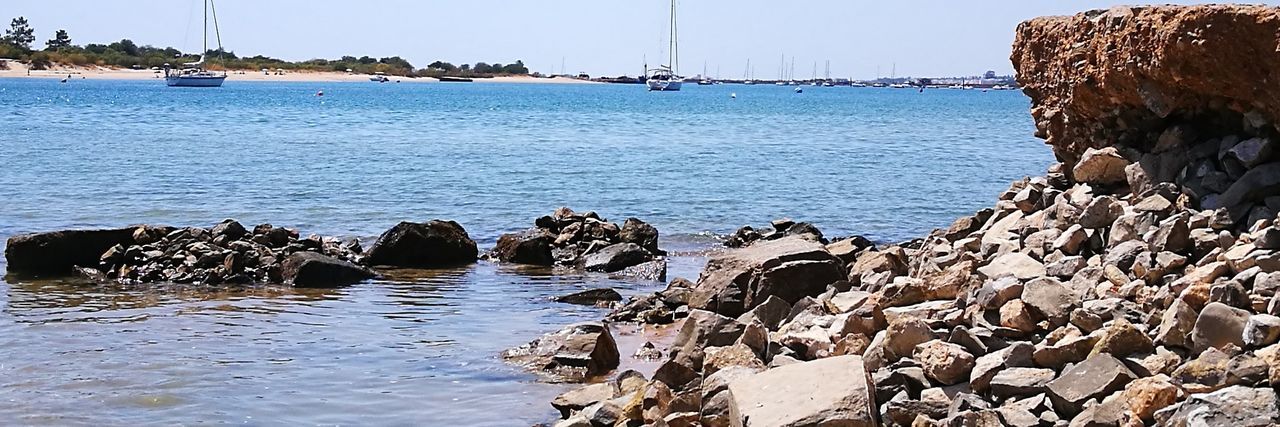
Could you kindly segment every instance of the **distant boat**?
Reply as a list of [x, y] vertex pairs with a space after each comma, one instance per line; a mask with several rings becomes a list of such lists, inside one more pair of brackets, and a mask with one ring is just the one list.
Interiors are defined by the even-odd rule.
[[376, 72], [375, 75], [369, 77], [370, 81], [382, 83], [390, 81], [390, 79], [382, 72]]
[[[166, 64], [165, 71], [165, 78], [167, 86], [174, 87], [220, 87], [228, 76], [225, 72], [219, 73], [206, 70], [203, 67], [205, 56], [208, 51], [207, 39], [208, 33], [209, 12], [211, 8], [211, 0], [204, 0], [204, 17], [203, 48], [199, 61], [183, 64], [183, 68], [179, 70], [173, 70]], [[215, 32], [218, 32], [216, 13], [215, 8], [214, 17]], [[219, 38], [219, 52], [223, 51]]]
[[896, 84], [892, 84], [888, 87], [899, 89], [905, 88], [909, 88], [911, 86], [910, 85], [903, 83], [898, 83]]
[[670, 12], [670, 37], [669, 60], [667, 65], [662, 65], [646, 72], [646, 82], [647, 86], [650, 91], [679, 91], [682, 85], [682, 78], [678, 76], [677, 72], [678, 68], [678, 51], [676, 9], [675, 0], [672, 0]]
[[803, 93], [803, 88], [801, 87], [796, 87], [794, 90], [795, 93]]
[[473, 79], [469, 78], [460, 77], [446, 76], [441, 76], [437, 78], [440, 82], [473, 82]]

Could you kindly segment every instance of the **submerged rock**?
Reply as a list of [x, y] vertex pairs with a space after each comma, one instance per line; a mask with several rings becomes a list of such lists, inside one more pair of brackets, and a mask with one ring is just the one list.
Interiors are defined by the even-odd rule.
[[289, 256], [281, 265], [281, 275], [286, 283], [298, 287], [333, 287], [357, 283], [375, 276], [373, 272], [356, 264], [313, 252], [299, 252]]
[[100, 256], [115, 245], [128, 246], [134, 243], [134, 234], [138, 227], [129, 228], [89, 230], [71, 230], [17, 235], [9, 238], [4, 251], [9, 273], [37, 274], [71, 274], [73, 266], [92, 267], [99, 265]]
[[611, 288], [604, 288], [600, 289], [591, 289], [557, 297], [553, 300], [560, 302], [583, 305], [598, 305], [611, 302], [622, 301], [622, 296], [617, 291]]

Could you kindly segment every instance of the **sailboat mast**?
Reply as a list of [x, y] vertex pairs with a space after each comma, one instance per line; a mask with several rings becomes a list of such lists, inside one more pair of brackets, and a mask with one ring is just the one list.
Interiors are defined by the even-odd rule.
[[671, 66], [673, 75], [678, 73], [678, 32], [676, 22], [676, 4], [675, 0], [672, 0], [671, 4], [670, 19], [671, 20], [670, 25], [671, 29], [670, 34], [670, 43], [671, 45], [669, 62]]
[[203, 15], [203, 20], [202, 47], [201, 55], [202, 63], [204, 56], [208, 52], [207, 40], [208, 14], [208, 0], [204, 0]]

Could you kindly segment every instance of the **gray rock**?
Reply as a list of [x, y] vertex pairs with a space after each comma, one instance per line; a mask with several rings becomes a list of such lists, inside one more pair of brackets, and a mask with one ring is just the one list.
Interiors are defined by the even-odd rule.
[[600, 289], [590, 289], [561, 296], [554, 298], [554, 301], [572, 304], [585, 305], [597, 305], [603, 303], [621, 301], [623, 297], [617, 291], [611, 288], [602, 288]]
[[694, 287], [689, 302], [691, 308], [708, 310], [729, 316], [738, 316], [762, 303], [771, 295], [789, 303], [793, 303], [806, 296], [816, 296], [825, 291], [827, 286], [845, 278], [842, 261], [827, 251], [824, 245], [799, 237], [785, 237], [777, 240], [757, 242], [743, 249], [733, 250], [711, 257]]
[[1079, 413], [1083, 408], [1084, 403], [1091, 399], [1100, 399], [1123, 388], [1129, 382], [1138, 377], [1116, 358], [1104, 353], [1092, 357], [1067, 369], [1058, 378], [1047, 384], [1048, 394], [1057, 410], [1062, 413], [1074, 415]]
[[1021, 298], [1027, 305], [1055, 325], [1063, 325], [1067, 323], [1071, 310], [1080, 305], [1080, 297], [1056, 279], [1044, 277], [1032, 280], [1025, 285]]
[[1221, 349], [1228, 345], [1244, 346], [1243, 333], [1250, 316], [1249, 312], [1217, 302], [1213, 302], [1206, 305], [1197, 318], [1191, 336], [1192, 350], [1198, 353], [1210, 347]]
[[1244, 328], [1243, 335], [1243, 340], [1244, 344], [1252, 348], [1258, 348], [1267, 346], [1275, 343], [1280, 340], [1280, 317], [1267, 314], [1257, 314], [1250, 316]]
[[1280, 421], [1280, 402], [1274, 389], [1266, 388], [1253, 388], [1242, 386], [1232, 386], [1211, 393], [1201, 394], [1193, 394], [1180, 404], [1167, 408], [1156, 413], [1157, 424], [1173, 427], [1217, 426], [1250, 427], [1276, 426]]
[[1108, 227], [1117, 219], [1124, 214], [1124, 207], [1114, 196], [1100, 196], [1092, 200], [1084, 209], [1077, 223], [1085, 228], [1094, 229]]
[[583, 322], [564, 327], [559, 331], [545, 335], [525, 345], [505, 351], [502, 355], [505, 359], [542, 373], [551, 374], [565, 380], [574, 381], [583, 381], [606, 373], [619, 366], [620, 358], [617, 346], [606, 325], [597, 322]]
[[992, 395], [1004, 399], [1031, 396], [1045, 392], [1047, 385], [1054, 380], [1056, 373], [1050, 369], [1014, 367], [1002, 370], [995, 374], [990, 381], [989, 385]]
[[649, 261], [654, 257], [647, 251], [635, 243], [616, 243], [582, 257], [581, 262], [584, 269], [588, 271], [609, 272], [615, 272]]
[[453, 266], [471, 263], [477, 259], [478, 251], [476, 244], [458, 222], [433, 220], [426, 223], [401, 222], [382, 234], [367, 252], [364, 260], [366, 265], [414, 268], [429, 268]]

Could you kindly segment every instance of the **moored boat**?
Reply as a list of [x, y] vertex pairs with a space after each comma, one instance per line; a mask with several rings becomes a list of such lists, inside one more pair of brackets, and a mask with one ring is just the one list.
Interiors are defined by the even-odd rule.
[[[164, 71], [166, 85], [172, 87], [220, 87], [228, 76], [225, 72], [220, 73], [204, 69], [205, 53], [207, 53], [208, 18], [211, 0], [204, 0], [204, 24], [203, 49], [199, 61], [183, 64], [183, 68], [175, 71], [166, 64]], [[215, 11], [214, 23], [216, 33], [218, 31]], [[219, 52], [223, 51], [219, 38]]]
[[677, 74], [678, 64], [678, 49], [677, 34], [676, 7], [675, 0], [672, 0], [670, 12], [670, 44], [668, 65], [662, 65], [656, 68], [646, 71], [646, 85], [650, 91], [679, 91], [684, 80]]

